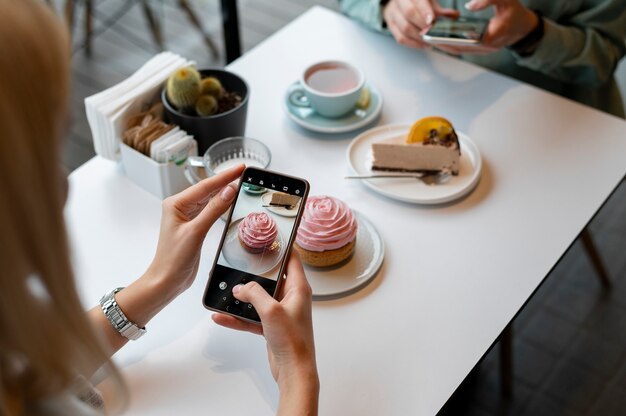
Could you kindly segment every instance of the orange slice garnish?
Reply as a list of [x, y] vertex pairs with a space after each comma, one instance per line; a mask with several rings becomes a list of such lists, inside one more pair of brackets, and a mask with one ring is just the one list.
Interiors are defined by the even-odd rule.
[[439, 137], [444, 137], [454, 131], [451, 123], [446, 118], [433, 116], [423, 118], [414, 123], [406, 139], [406, 144], [415, 143], [422, 143], [426, 138], [430, 137], [432, 129], [436, 131]]

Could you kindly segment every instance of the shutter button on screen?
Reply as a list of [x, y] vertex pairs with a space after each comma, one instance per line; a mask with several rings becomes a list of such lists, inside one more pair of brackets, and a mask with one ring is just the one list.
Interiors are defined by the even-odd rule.
[[221, 282], [219, 283], [219, 287], [221, 290], [225, 290], [227, 287], [227, 286], [226, 282]]

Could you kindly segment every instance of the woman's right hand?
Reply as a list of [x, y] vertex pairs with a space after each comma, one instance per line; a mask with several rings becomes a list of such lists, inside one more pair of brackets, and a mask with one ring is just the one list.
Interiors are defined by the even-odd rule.
[[411, 47], [418, 48], [430, 48], [430, 45], [423, 41], [421, 37], [430, 27], [435, 20], [437, 16], [443, 16], [451, 18], [458, 18], [460, 14], [457, 10], [451, 9], [443, 8], [438, 4], [437, 0], [390, 0], [385, 6], [383, 10], [383, 17], [390, 31], [398, 43]]
[[257, 282], [251, 282], [233, 287], [233, 295], [241, 301], [252, 304], [261, 318], [262, 326], [241, 320], [229, 315], [214, 314], [213, 319], [217, 324], [234, 329], [246, 331], [261, 335], [266, 338], [271, 371], [279, 387], [281, 397], [278, 414], [293, 415], [302, 415], [317, 414], [317, 403], [319, 392], [319, 382], [316, 365], [312, 320], [312, 293], [297, 255], [293, 252], [287, 266], [286, 277], [278, 301], [269, 295]]

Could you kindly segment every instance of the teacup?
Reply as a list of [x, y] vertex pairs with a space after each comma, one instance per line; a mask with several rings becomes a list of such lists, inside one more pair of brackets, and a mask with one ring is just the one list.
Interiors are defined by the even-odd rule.
[[365, 82], [362, 72], [352, 65], [342, 61], [330, 60], [316, 63], [306, 68], [299, 79], [299, 85], [293, 89], [289, 96], [290, 102], [294, 105], [302, 107], [311, 107], [322, 116], [332, 118], [341, 117], [355, 108]]
[[203, 168], [208, 178], [227, 169], [242, 163], [252, 167], [267, 168], [271, 161], [271, 153], [268, 147], [261, 142], [255, 139], [243, 137], [231, 137], [219, 141], [215, 143], [206, 150], [203, 157], [188, 157], [186, 161], [185, 170], [185, 175], [191, 184], [195, 184], [203, 179], [196, 170], [198, 168]]

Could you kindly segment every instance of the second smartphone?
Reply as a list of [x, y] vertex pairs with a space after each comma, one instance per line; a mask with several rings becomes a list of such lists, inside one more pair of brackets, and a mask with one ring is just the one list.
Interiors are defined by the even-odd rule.
[[432, 26], [422, 37], [423, 40], [434, 45], [438, 44], [445, 45], [477, 45], [481, 44], [484, 34], [489, 23], [489, 20], [469, 17], [460, 17], [456, 19], [443, 18], [439, 17]]
[[261, 320], [252, 305], [238, 300], [232, 295], [232, 287], [254, 281], [260, 284], [272, 297], [276, 297], [280, 290], [286, 265], [305, 205], [310, 186], [306, 180], [266, 170], [254, 168], [246, 168], [241, 178], [236, 198], [231, 209], [209, 277], [203, 298], [203, 304], [207, 309], [236, 316], [242, 319], [257, 323]]

